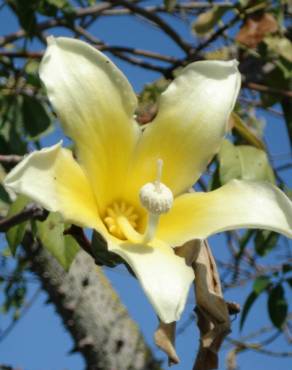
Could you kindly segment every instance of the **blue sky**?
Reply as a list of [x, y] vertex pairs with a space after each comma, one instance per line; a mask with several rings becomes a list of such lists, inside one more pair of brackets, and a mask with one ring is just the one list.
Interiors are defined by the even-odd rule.
[[[79, 354], [68, 354], [72, 348], [72, 340], [62, 326], [61, 320], [55, 312], [53, 306], [45, 304], [46, 294], [41, 292], [32, 307], [19, 322], [11, 333], [0, 345], [0, 363], [5, 363], [28, 370], [59, 370], [63, 369], [78, 370], [83, 369], [83, 360]], [[135, 46], [175, 56], [182, 56], [181, 51], [165, 36], [141, 20], [135, 20], [119, 17], [100, 19], [92, 29], [94, 35], [111, 44]], [[163, 354], [154, 347], [152, 339], [153, 332], [157, 324], [154, 312], [136, 281], [122, 268], [104, 270], [127, 307], [131, 316], [139, 325], [147, 341], [158, 358], [164, 358]], [[177, 350], [181, 360], [181, 364], [173, 368], [177, 370], [184, 370], [191, 369], [198, 345], [198, 331], [192, 323], [177, 339]], [[291, 360], [267, 357], [250, 351], [238, 356], [238, 362], [242, 370], [274, 370], [278, 368], [285, 370], [291, 369]], [[285, 128], [279, 119], [275, 118], [268, 122], [265, 136], [269, 144], [272, 154], [288, 153], [290, 149]], [[141, 90], [144, 84], [152, 81], [159, 77], [158, 73], [142, 70], [120, 61], [115, 60], [133, 85], [137, 93]], [[266, 312], [265, 301], [266, 297], [262, 296], [252, 309], [243, 334], [269, 323]], [[5, 8], [0, 13], [0, 36], [18, 29], [17, 22]], [[248, 284], [237, 289], [229, 290], [226, 295], [227, 300], [236, 300], [242, 305], [251, 288]], [[214, 236], [210, 241], [214, 254], [222, 260], [227, 254], [223, 236]], [[178, 328], [182, 327], [191, 314], [194, 305], [193, 295], [191, 292], [185, 312]], [[191, 42], [190, 28], [175, 20], [177, 30]], [[46, 140], [45, 145], [54, 144], [58, 139], [60, 134], [57, 130]], [[238, 336], [239, 318], [233, 322], [233, 339]], [[272, 349], [286, 349], [284, 340], [277, 340]], [[9, 322], [7, 317], [0, 316], [0, 329], [4, 329]], [[30, 285], [30, 296], [38, 289], [38, 283], [34, 280]], [[220, 369], [224, 369], [226, 350], [222, 350]], [[59, 35], [67, 35], [62, 28], [53, 33]], [[291, 175], [286, 175], [286, 180], [291, 184]], [[1, 248], [6, 246], [2, 239]], [[37, 43], [34, 48], [39, 49]], [[276, 258], [277, 254], [270, 258]]]

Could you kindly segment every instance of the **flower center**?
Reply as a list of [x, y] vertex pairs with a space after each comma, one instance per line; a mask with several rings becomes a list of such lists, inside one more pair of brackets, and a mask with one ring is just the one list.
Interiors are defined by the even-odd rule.
[[119, 239], [126, 240], [127, 238], [121, 226], [121, 220], [125, 221], [136, 231], [139, 217], [137, 212], [136, 212], [134, 207], [130, 205], [123, 201], [116, 201], [109, 206], [106, 210], [106, 214], [104, 218], [104, 222], [106, 225], [110, 233]]
[[145, 230], [143, 234], [140, 232], [141, 222], [141, 218], [134, 207], [123, 201], [117, 201], [107, 208], [103, 221], [112, 235], [122, 240], [128, 240], [133, 243], [144, 244], [144, 245], [148, 243], [154, 238], [157, 228], [160, 216], [168, 212], [171, 208], [173, 204], [173, 195], [170, 189], [164, 184], [161, 181], [163, 161], [160, 158], [157, 162], [157, 179], [152, 183], [147, 183], [140, 189], [139, 194], [140, 201], [142, 205], [148, 212], [148, 222]]

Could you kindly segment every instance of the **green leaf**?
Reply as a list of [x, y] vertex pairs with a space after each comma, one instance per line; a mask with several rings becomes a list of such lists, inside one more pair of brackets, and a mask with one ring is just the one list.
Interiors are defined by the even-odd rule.
[[36, 27], [37, 21], [36, 17], [35, 12], [37, 5], [38, 0], [22, 1], [24, 0], [9, 0], [8, 3], [11, 7], [18, 17], [19, 22], [22, 27], [27, 33], [30, 37], [34, 35]]
[[286, 280], [286, 281], [290, 287], [291, 289], [292, 287], [292, 277], [287, 279]]
[[291, 270], [292, 272], [292, 265], [287, 263], [285, 265], [285, 262], [282, 266], [282, 272], [285, 274], [290, 272]]
[[246, 300], [243, 307], [241, 316], [240, 321], [240, 329], [241, 331], [246, 320], [247, 315], [250, 309], [254, 303], [258, 296], [255, 292], [251, 292], [247, 299]]
[[[9, 229], [7, 233], [6, 234], [6, 238], [11, 251], [12, 255], [15, 255], [17, 247], [21, 243], [24, 236], [25, 231], [27, 223], [27, 221], [24, 222], [19, 224]], [[7, 215], [7, 217], [11, 217], [11, 216], [15, 215], [23, 210], [25, 206], [29, 203], [29, 199], [26, 197], [22, 195], [21, 194], [11, 206]]]
[[227, 140], [223, 141], [219, 154], [219, 160], [220, 168], [219, 166], [221, 184], [224, 184], [233, 179], [239, 179], [255, 181], [268, 181], [275, 184], [275, 180], [272, 168], [269, 163], [265, 152], [252, 146], [243, 145], [235, 146]]
[[227, 10], [229, 10], [229, 7], [217, 6], [213, 6], [211, 9], [199, 15], [193, 23], [192, 28], [195, 33], [199, 35], [203, 35], [213, 30], [214, 28], [221, 19]]
[[2, 154], [13, 154], [22, 155], [27, 153], [27, 146], [23, 138], [22, 105], [22, 100], [20, 96], [8, 96], [1, 100], [0, 109], [0, 142], [1, 150]]
[[114, 267], [119, 264], [124, 262], [123, 261], [117, 254], [108, 251], [106, 242], [98, 233], [94, 231], [92, 237], [92, 250], [95, 257], [96, 261], [99, 265], [104, 265], [110, 267]]
[[4, 215], [1, 214], [3, 211], [7, 213], [7, 208], [8, 206], [11, 202], [9, 195], [6, 190], [2, 184], [4, 179], [6, 176], [6, 172], [3, 166], [0, 163], [0, 213], [3, 217]]
[[164, 0], [164, 4], [166, 9], [168, 12], [172, 12], [176, 5], [177, 1], [178, 0]]
[[38, 88], [42, 86], [41, 85], [40, 79], [38, 75], [39, 67], [39, 61], [35, 60], [29, 59], [26, 64], [25, 67], [25, 76], [27, 84], [29, 84], [33, 86]]
[[231, 59], [232, 57], [232, 51], [231, 47], [225, 46], [218, 48], [217, 49], [205, 52], [205, 55], [204, 55], [207, 60], [223, 60], [227, 61]]
[[270, 292], [268, 299], [268, 310], [270, 318], [272, 322], [276, 328], [281, 329], [282, 326], [286, 319], [288, 310], [288, 305], [285, 297], [285, 293], [283, 287], [280, 285], [276, 285]]
[[59, 11], [61, 11], [65, 13], [68, 9], [72, 10], [73, 8], [71, 4], [70, 4], [68, 0], [40, 0], [42, 1], [38, 1], [38, 6], [37, 11], [41, 14], [47, 16], [55, 17]]
[[1, 256], [6, 257], [4, 258], [9, 257], [10, 257], [12, 256], [10, 247], [8, 246], [6, 246], [1, 252]]
[[[2, 206], [4, 206], [3, 202], [4, 203], [10, 203], [10, 199], [9, 195], [5, 189], [2, 185], [1, 183], [0, 186], [0, 213], [2, 209]], [[6, 207], [5, 208], [6, 210]]]
[[[290, 90], [291, 88], [292, 67], [292, 63], [287, 61], [283, 62], [283, 59], [279, 58], [275, 64], [275, 68], [265, 74], [264, 77], [263, 83], [269, 87], [276, 89], [285, 90]], [[282, 102], [283, 97], [279, 94], [270, 94], [263, 92], [261, 96], [262, 101], [265, 107], [271, 106], [277, 103]], [[286, 98], [289, 104], [289, 97]], [[291, 107], [290, 111], [291, 112]]]
[[66, 6], [68, 6], [68, 1], [66, 0], [46, 0], [46, 1], [48, 4], [53, 5], [58, 8], [60, 9]]
[[258, 295], [260, 294], [269, 286], [270, 282], [270, 281], [269, 277], [265, 276], [259, 276], [255, 281], [253, 285], [253, 291]]
[[23, 120], [24, 128], [31, 138], [35, 138], [45, 131], [50, 127], [51, 121], [49, 114], [42, 103], [35, 98], [24, 95], [23, 98], [22, 108]]
[[287, 38], [278, 36], [269, 36], [264, 38], [264, 41], [267, 45], [270, 50], [277, 54], [281, 56], [290, 62], [292, 62], [292, 45], [291, 41]]
[[255, 239], [255, 249], [258, 255], [260, 256], [264, 256], [268, 254], [276, 245], [277, 242], [279, 238], [279, 234], [275, 233], [276, 232], [264, 231], [261, 230], [257, 232]]
[[240, 321], [240, 329], [241, 331], [246, 320], [248, 314], [252, 306], [261, 293], [267, 289], [270, 284], [270, 282], [269, 278], [265, 276], [261, 276], [256, 279], [253, 286], [253, 290], [248, 297], [245, 302], [243, 308]]
[[208, 187], [208, 191], [211, 191], [216, 189], [220, 187], [221, 186], [219, 172], [219, 163], [216, 162], [216, 167], [213, 173], [213, 175], [210, 181], [209, 182]]
[[50, 213], [47, 219], [43, 222], [37, 222], [37, 234], [43, 245], [58, 261], [67, 272], [76, 255], [80, 248], [78, 244], [72, 236], [68, 235], [64, 235], [64, 230], [68, 227], [62, 221], [61, 215], [57, 213]]

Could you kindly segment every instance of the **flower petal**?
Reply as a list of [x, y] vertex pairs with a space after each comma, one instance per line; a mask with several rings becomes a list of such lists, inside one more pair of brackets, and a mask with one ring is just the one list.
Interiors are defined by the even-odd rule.
[[4, 185], [15, 192], [23, 194], [40, 204], [49, 211], [60, 212], [63, 216], [65, 220], [82, 226], [91, 227], [97, 227], [99, 222], [98, 212], [96, 202], [90, 185], [82, 169], [73, 158], [71, 151], [62, 148], [60, 144], [34, 152], [30, 154], [13, 169], [7, 176], [4, 181]]
[[136, 107], [136, 97], [128, 81], [118, 68], [104, 55], [89, 45], [81, 41], [67, 38], [51, 38], [40, 68], [40, 76], [47, 89], [48, 96], [59, 117], [67, 135], [74, 141], [77, 147], [77, 155], [83, 166], [92, 184], [99, 205], [107, 204], [118, 198], [123, 191], [124, 179], [133, 150], [140, 133], [138, 126], [134, 121], [133, 114]]
[[156, 237], [174, 246], [181, 245], [189, 240], [206, 238], [212, 234], [223, 231], [240, 228], [254, 228], [271, 230], [292, 237], [292, 203], [284, 193], [276, 187], [268, 183], [262, 183], [234, 180], [222, 187], [209, 193], [194, 193], [182, 195], [175, 200], [172, 210], [167, 214], [161, 217]]
[[169, 323], [178, 320], [185, 305], [190, 286], [194, 279], [194, 274], [192, 268], [186, 265], [185, 260], [181, 257], [177, 256], [170, 247], [161, 243], [154, 243], [146, 246], [136, 244], [124, 243], [120, 245], [112, 243], [108, 243], [109, 250], [119, 255], [130, 265], [141, 284], [147, 296], [157, 313], [161, 321], [165, 323]]
[[193, 63], [184, 68], [180, 75], [171, 83], [165, 92], [161, 95], [158, 114], [152, 123], [147, 126], [135, 154], [136, 160], [133, 170], [133, 175], [137, 180], [133, 179], [133, 194], [144, 184], [155, 179], [156, 175], [156, 162], [159, 157], [164, 161], [162, 180], [172, 190], [175, 195], [182, 193], [192, 186], [199, 177], [212, 157], [219, 149], [221, 141], [227, 131], [227, 122], [236, 100], [240, 85], [240, 75], [237, 69], [237, 61], [204, 61]]

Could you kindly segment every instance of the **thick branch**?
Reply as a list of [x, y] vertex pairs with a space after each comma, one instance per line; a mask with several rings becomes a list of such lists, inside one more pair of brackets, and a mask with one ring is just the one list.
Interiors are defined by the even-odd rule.
[[160, 368], [158, 362], [154, 360], [137, 326], [130, 318], [125, 307], [121, 303], [118, 297], [100, 268], [95, 265], [91, 257], [81, 250], [72, 265], [69, 273], [65, 273], [63, 269], [49, 253], [41, 247], [39, 243], [32, 238], [31, 234], [27, 233], [24, 239], [23, 244], [26, 254], [31, 264], [31, 270], [40, 278], [43, 287], [48, 293], [51, 301], [55, 304], [57, 311], [63, 319], [64, 326], [71, 334], [75, 343], [75, 350], [80, 352], [84, 357], [87, 370], [107, 370], [118, 369], [122, 370], [133, 369], [155, 370]]

